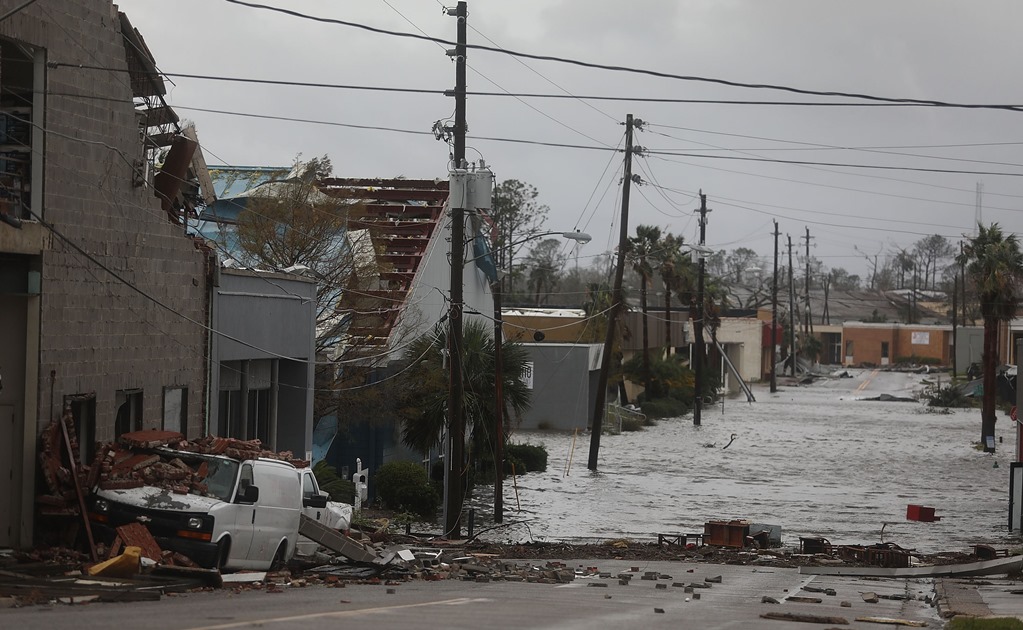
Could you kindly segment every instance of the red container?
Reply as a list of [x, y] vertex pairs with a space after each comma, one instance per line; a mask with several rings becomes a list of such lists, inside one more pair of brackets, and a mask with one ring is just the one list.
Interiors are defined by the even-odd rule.
[[745, 547], [745, 540], [749, 533], [749, 523], [745, 521], [734, 520], [729, 522], [721, 521], [710, 521], [705, 523], [703, 541], [706, 545], [736, 548], [741, 549]]
[[926, 522], [932, 522], [939, 521], [941, 517], [935, 515], [935, 508], [911, 504], [907, 506], [907, 520]]

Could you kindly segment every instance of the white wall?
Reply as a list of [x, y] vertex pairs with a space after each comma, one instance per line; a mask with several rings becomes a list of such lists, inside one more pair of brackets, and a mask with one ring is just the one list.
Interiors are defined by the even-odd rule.
[[[447, 207], [428, 246], [426, 254], [417, 271], [414, 283], [404, 308], [395, 326], [391, 341], [392, 353], [390, 359], [395, 360], [404, 356], [405, 348], [411, 341], [432, 329], [448, 311], [449, 305], [447, 299], [450, 295], [450, 258], [451, 226]], [[464, 265], [463, 282], [464, 321], [481, 317], [471, 312], [483, 313], [489, 318], [493, 316], [493, 300], [486, 277], [472, 261]], [[473, 259], [471, 222], [466, 216], [466, 244], [464, 260]]]
[[745, 381], [757, 381], [761, 379], [760, 369], [762, 357], [761, 341], [762, 337], [762, 322], [755, 318], [723, 318], [717, 333], [717, 340], [725, 346], [729, 357]]

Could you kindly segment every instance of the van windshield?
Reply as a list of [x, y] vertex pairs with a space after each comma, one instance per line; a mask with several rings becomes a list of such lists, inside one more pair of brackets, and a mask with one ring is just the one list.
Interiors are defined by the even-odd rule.
[[211, 496], [226, 502], [231, 502], [239, 465], [237, 461], [217, 458], [211, 458], [207, 460], [208, 473], [205, 481], [208, 489], [207, 495]]

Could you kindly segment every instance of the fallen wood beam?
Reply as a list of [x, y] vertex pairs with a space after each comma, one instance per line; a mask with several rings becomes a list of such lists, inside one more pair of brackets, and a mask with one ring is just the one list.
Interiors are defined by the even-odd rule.
[[841, 617], [811, 615], [807, 614], [789, 613], [780, 613], [770, 612], [768, 613], [763, 613], [759, 616], [765, 619], [811, 623], [824, 624], [849, 625], [849, 621]]
[[84, 525], [91, 558], [95, 562], [99, 561], [97, 551], [85, 502], [85, 495], [79, 479], [75, 458], [75, 450], [72, 444], [66, 419], [71, 418], [71, 413], [69, 408], [59, 420], [63, 441], [69, 461], [71, 476], [77, 496], [81, 517]]
[[927, 622], [923, 621], [907, 620], [903, 619], [880, 617], [858, 617], [855, 621], [880, 624], [914, 627], [927, 627]]
[[355, 562], [373, 562], [378, 559], [378, 555], [340, 532], [324, 525], [303, 514], [300, 517], [300, 524], [299, 533], [323, 546], [344, 556]]

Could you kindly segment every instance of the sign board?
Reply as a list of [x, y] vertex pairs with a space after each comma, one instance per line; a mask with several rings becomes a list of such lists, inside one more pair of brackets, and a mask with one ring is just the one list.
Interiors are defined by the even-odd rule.
[[994, 436], [990, 435], [989, 436], [985, 436], [985, 440], [987, 448], [990, 449], [995, 449], [995, 440]]
[[532, 390], [533, 386], [534, 362], [525, 362], [523, 368], [521, 378], [522, 382], [525, 384], [526, 388]]
[[911, 344], [916, 345], [929, 345], [930, 342], [929, 337], [929, 332], [911, 332]]

